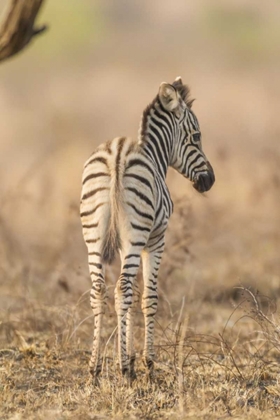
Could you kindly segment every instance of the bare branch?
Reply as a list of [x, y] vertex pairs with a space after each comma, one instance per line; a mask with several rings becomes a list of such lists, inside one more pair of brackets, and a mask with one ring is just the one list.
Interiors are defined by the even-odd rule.
[[44, 0], [10, 0], [10, 3], [8, 4], [6, 14], [0, 28], [0, 61], [4, 60], [19, 52], [27, 46], [34, 36], [42, 33], [47, 29], [46, 25], [39, 27], [34, 27], [36, 17]]

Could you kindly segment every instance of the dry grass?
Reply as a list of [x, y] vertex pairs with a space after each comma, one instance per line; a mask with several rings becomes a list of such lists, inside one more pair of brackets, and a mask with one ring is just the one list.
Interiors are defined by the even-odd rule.
[[[118, 371], [116, 349], [116, 320], [113, 302], [113, 290], [119, 268], [117, 263], [106, 271], [109, 290], [109, 303], [103, 340], [107, 344], [100, 387], [93, 386], [87, 369], [92, 342], [92, 316], [89, 304], [90, 283], [78, 214], [71, 195], [66, 209], [62, 209], [60, 213], [66, 215], [55, 228], [34, 217], [29, 226], [22, 226], [22, 214], [14, 227], [7, 216], [16, 203], [21, 203], [23, 213], [40, 211], [47, 221], [55, 220], [55, 215], [47, 212], [55, 208], [56, 190], [47, 179], [43, 185], [49, 186], [49, 202], [31, 198], [27, 203], [20, 193], [6, 199], [0, 222], [2, 263], [0, 345], [0, 417], [4, 419], [55, 419], [160, 418], [196, 418], [211, 419], [231, 417], [251, 419], [269, 419], [280, 415], [279, 369], [280, 343], [277, 309], [279, 298], [279, 244], [280, 238], [278, 169], [280, 160], [276, 153], [272, 158], [260, 160], [255, 156], [249, 165], [258, 166], [262, 161], [262, 170], [254, 177], [246, 176], [251, 166], [241, 167], [239, 174], [229, 175], [225, 182], [220, 175], [226, 166], [229, 174], [236, 163], [232, 157], [225, 162], [224, 156], [216, 158], [214, 164], [218, 177], [217, 183], [207, 197], [203, 197], [188, 189], [188, 195], [176, 187], [181, 180], [177, 175], [171, 174], [168, 180], [175, 202], [175, 212], [171, 220], [159, 281], [160, 298], [156, 329], [156, 362], [154, 376], [149, 382], [141, 362], [143, 339], [143, 320], [140, 312], [137, 317], [135, 331], [137, 358], [137, 379], [130, 388], [123, 380]], [[26, 248], [22, 244], [17, 228], [32, 232]], [[233, 191], [239, 185], [237, 197]], [[36, 231], [30, 230], [36, 223]], [[189, 185], [184, 179], [182, 186]], [[262, 206], [256, 205], [261, 200]]]
[[[279, 329], [270, 314], [266, 315], [261, 309], [256, 296], [250, 290], [242, 289], [239, 303], [229, 317], [220, 334], [201, 334], [194, 332], [188, 322], [187, 312], [193, 313], [192, 306], [186, 311], [183, 304], [178, 314], [162, 314], [158, 317], [157, 360], [153, 379], [149, 380], [140, 362], [140, 357], [137, 358], [137, 379], [130, 388], [119, 373], [116, 362], [115, 345], [111, 343], [104, 365], [100, 387], [93, 387], [88, 372], [89, 349], [85, 347], [90, 330], [89, 325], [84, 328], [77, 312], [81, 315], [81, 302], [64, 316], [64, 324], [57, 321], [61, 316], [59, 309], [45, 308], [52, 313], [51, 318], [46, 318], [43, 308], [33, 308], [37, 324], [46, 323], [42, 331], [27, 329], [27, 319], [21, 324], [26, 326], [25, 332], [16, 330], [12, 323], [3, 323], [1, 329], [10, 344], [1, 350], [1, 418], [30, 419], [52, 418], [63, 419], [141, 418], [145, 419], [162, 418], [204, 418], [211, 419], [228, 417], [249, 418], [273, 418], [280, 414], [280, 396], [278, 378], [278, 366], [280, 346]], [[137, 340], [137, 348], [141, 347], [142, 328], [138, 325], [136, 330], [140, 329]], [[214, 309], [206, 305], [203, 314]], [[105, 331], [110, 333], [114, 324]], [[36, 310], [41, 309], [41, 319]], [[74, 318], [78, 324], [73, 325]]]
[[[130, 388], [118, 373], [116, 351], [116, 320], [113, 302], [113, 290], [119, 268], [117, 263], [106, 272], [109, 288], [109, 304], [103, 343], [107, 343], [103, 372], [100, 387], [93, 387], [88, 372], [88, 364], [92, 342], [92, 316], [89, 304], [89, 291], [90, 285], [77, 208], [70, 193], [67, 206], [59, 210], [65, 216], [57, 226], [53, 226], [56, 192], [47, 179], [41, 185], [49, 187], [49, 202], [32, 195], [28, 201], [20, 194], [9, 197], [2, 209], [3, 216], [0, 221], [2, 262], [0, 343], [0, 417], [4, 419], [55, 419], [160, 418], [196, 418], [211, 419], [231, 417], [251, 419], [269, 419], [280, 415], [279, 369], [280, 343], [277, 309], [279, 298], [279, 247], [280, 241], [278, 168], [280, 160], [275, 152], [273, 158], [258, 160], [256, 155], [249, 165], [258, 167], [262, 162], [262, 170], [255, 177], [247, 176], [251, 166], [239, 167], [239, 173], [231, 175], [231, 168], [237, 164], [233, 159], [216, 158], [214, 164], [218, 177], [217, 183], [207, 197], [200, 196], [189, 189], [187, 198], [182, 187], [188, 185], [186, 180], [178, 190], [179, 175], [171, 174], [168, 181], [175, 198], [175, 213], [171, 221], [159, 281], [160, 298], [156, 329], [156, 363], [154, 376], [150, 382], [141, 363], [143, 339], [143, 324], [141, 314], [137, 316], [135, 330], [137, 357], [137, 379]], [[9, 215], [16, 204], [21, 206], [22, 214], [10, 224]], [[30, 211], [33, 219], [25, 226], [21, 218]], [[21, 232], [30, 232], [26, 247], [19, 236]], [[221, 175], [226, 167], [229, 175], [225, 181]], [[38, 222], [36, 211], [43, 217]], [[234, 192], [238, 185], [238, 195]]]
[[[215, 277], [216, 273], [215, 263], [223, 262], [223, 255], [217, 255], [210, 273], [206, 258], [207, 273], [199, 270], [200, 280], [197, 273], [200, 263], [198, 256], [193, 254], [192, 236], [197, 222], [206, 209], [200, 208], [201, 213], [194, 214], [195, 204], [191, 207], [188, 200], [178, 197], [175, 202], [176, 211], [172, 220], [167, 240], [167, 248], [160, 275], [160, 302], [156, 330], [156, 361], [154, 377], [150, 381], [140, 361], [143, 341], [143, 322], [139, 311], [135, 328], [137, 359], [137, 379], [130, 388], [120, 375], [117, 364], [115, 327], [116, 321], [113, 304], [113, 288], [118, 269], [117, 262], [107, 273], [110, 296], [104, 339], [106, 346], [102, 378], [99, 387], [93, 387], [88, 371], [92, 334], [92, 317], [88, 301], [89, 295], [88, 290], [83, 293], [72, 288], [71, 277], [52, 274], [53, 257], [45, 250], [45, 258], [39, 271], [25, 268], [10, 274], [10, 285], [2, 286], [6, 307], [0, 328], [1, 392], [0, 396], [1, 418], [6, 419], [74, 419], [141, 418], [145, 419], [162, 418], [197, 418], [212, 419], [229, 417], [267, 419], [280, 415], [279, 371], [280, 345], [280, 336], [276, 312], [277, 298], [262, 296], [248, 279], [249, 287], [226, 285], [221, 286]], [[221, 221], [208, 205], [208, 221], [214, 227], [200, 230], [209, 240]], [[65, 230], [79, 231], [80, 227], [78, 223], [74, 226], [70, 219], [65, 226]], [[37, 279], [38, 275], [46, 280], [49, 276], [49, 284], [42, 286]], [[227, 260], [227, 269], [232, 270], [233, 258]], [[81, 267], [80, 279], [88, 277]], [[264, 285], [259, 279], [256, 283], [264, 289]], [[263, 269], [258, 274], [260, 278], [264, 273]], [[44, 272], [51, 273], [44, 278]], [[207, 284], [212, 274], [212, 282]], [[238, 221], [242, 223], [241, 214]]]
[[[0, 87], [1, 133], [0, 174], [0, 419], [107, 419], [112, 418], [149, 419], [202, 418], [272, 419], [280, 416], [279, 336], [280, 260], [280, 207], [279, 36], [280, 6], [259, 0], [255, 2], [230, 0], [224, 5], [217, 1], [178, 2], [177, 8], [167, 0], [137, 4], [132, 2], [94, 2], [65, 2], [61, 8], [56, 0], [47, 0], [46, 9], [51, 30], [20, 57], [2, 67]], [[216, 184], [206, 196], [198, 195], [186, 180], [171, 171], [168, 182], [175, 204], [175, 212], [171, 220], [159, 280], [159, 306], [156, 329], [156, 364], [153, 380], [148, 382], [141, 360], [143, 341], [143, 319], [139, 312], [135, 326], [137, 379], [130, 388], [118, 372], [116, 349], [116, 318], [113, 303], [113, 291], [118, 273], [118, 262], [107, 271], [109, 301], [103, 340], [107, 343], [104, 366], [100, 387], [93, 387], [87, 370], [92, 343], [93, 320], [89, 302], [90, 282], [78, 211], [82, 165], [97, 143], [117, 135], [136, 135], [141, 112], [156, 93], [159, 82], [172, 80], [179, 75], [190, 84], [192, 95], [199, 100], [193, 104], [203, 131], [203, 147], [216, 172]]]

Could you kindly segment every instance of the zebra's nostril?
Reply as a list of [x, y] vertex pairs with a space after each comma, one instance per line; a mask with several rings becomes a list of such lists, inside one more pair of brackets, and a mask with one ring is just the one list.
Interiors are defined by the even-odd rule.
[[214, 172], [212, 171], [210, 171], [206, 174], [200, 174], [194, 182], [193, 185], [194, 188], [201, 193], [208, 191], [212, 186], [214, 184], [215, 180]]

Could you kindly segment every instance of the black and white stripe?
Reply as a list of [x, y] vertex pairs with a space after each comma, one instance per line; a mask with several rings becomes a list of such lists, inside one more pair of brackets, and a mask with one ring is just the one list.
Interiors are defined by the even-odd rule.
[[81, 202], [81, 215], [84, 238], [88, 249], [89, 267], [92, 280], [91, 303], [95, 317], [94, 342], [90, 365], [92, 373], [96, 378], [101, 369], [100, 346], [100, 338], [103, 316], [106, 304], [106, 287], [104, 277], [104, 264], [112, 262], [116, 252], [120, 251], [122, 268], [115, 290], [115, 305], [118, 318], [118, 345], [120, 366], [123, 373], [133, 377], [135, 356], [133, 348], [132, 328], [133, 314], [139, 298], [138, 287], [135, 280], [142, 259], [144, 287], [142, 299], [142, 306], [145, 322], [144, 362], [149, 369], [153, 367], [154, 316], [157, 309], [157, 277], [164, 246], [164, 237], [168, 222], [173, 210], [173, 205], [165, 179], [168, 167], [171, 166], [192, 182], [194, 187], [200, 192], [208, 191], [214, 183], [214, 173], [202, 150], [199, 125], [196, 117], [191, 108], [188, 89], [178, 77], [173, 84], [162, 83], [155, 99], [146, 109], [143, 114], [139, 132], [139, 140], [135, 142], [128, 138], [116, 138], [99, 146], [86, 163], [84, 169]]

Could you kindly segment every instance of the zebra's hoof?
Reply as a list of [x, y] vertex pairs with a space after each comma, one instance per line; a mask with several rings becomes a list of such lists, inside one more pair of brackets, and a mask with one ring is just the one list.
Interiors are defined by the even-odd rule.
[[122, 375], [126, 380], [129, 385], [133, 385], [131, 384], [136, 380], [137, 376], [134, 369], [126, 367], [127, 368], [122, 368], [122, 372], [121, 370]]
[[100, 378], [97, 376], [91, 373], [91, 381], [89, 381], [89, 385], [90, 384], [95, 387], [99, 387], [100, 385]]
[[100, 380], [99, 376], [101, 372], [101, 369], [98, 369], [90, 368], [90, 373], [92, 377], [92, 384], [95, 386], [99, 386], [100, 384]]
[[143, 357], [143, 363], [146, 368], [149, 372], [152, 372], [154, 368], [154, 363], [153, 359], [145, 357]]
[[137, 377], [136, 373], [134, 369], [130, 370], [128, 378], [129, 378], [129, 380], [130, 386], [137, 378]]

